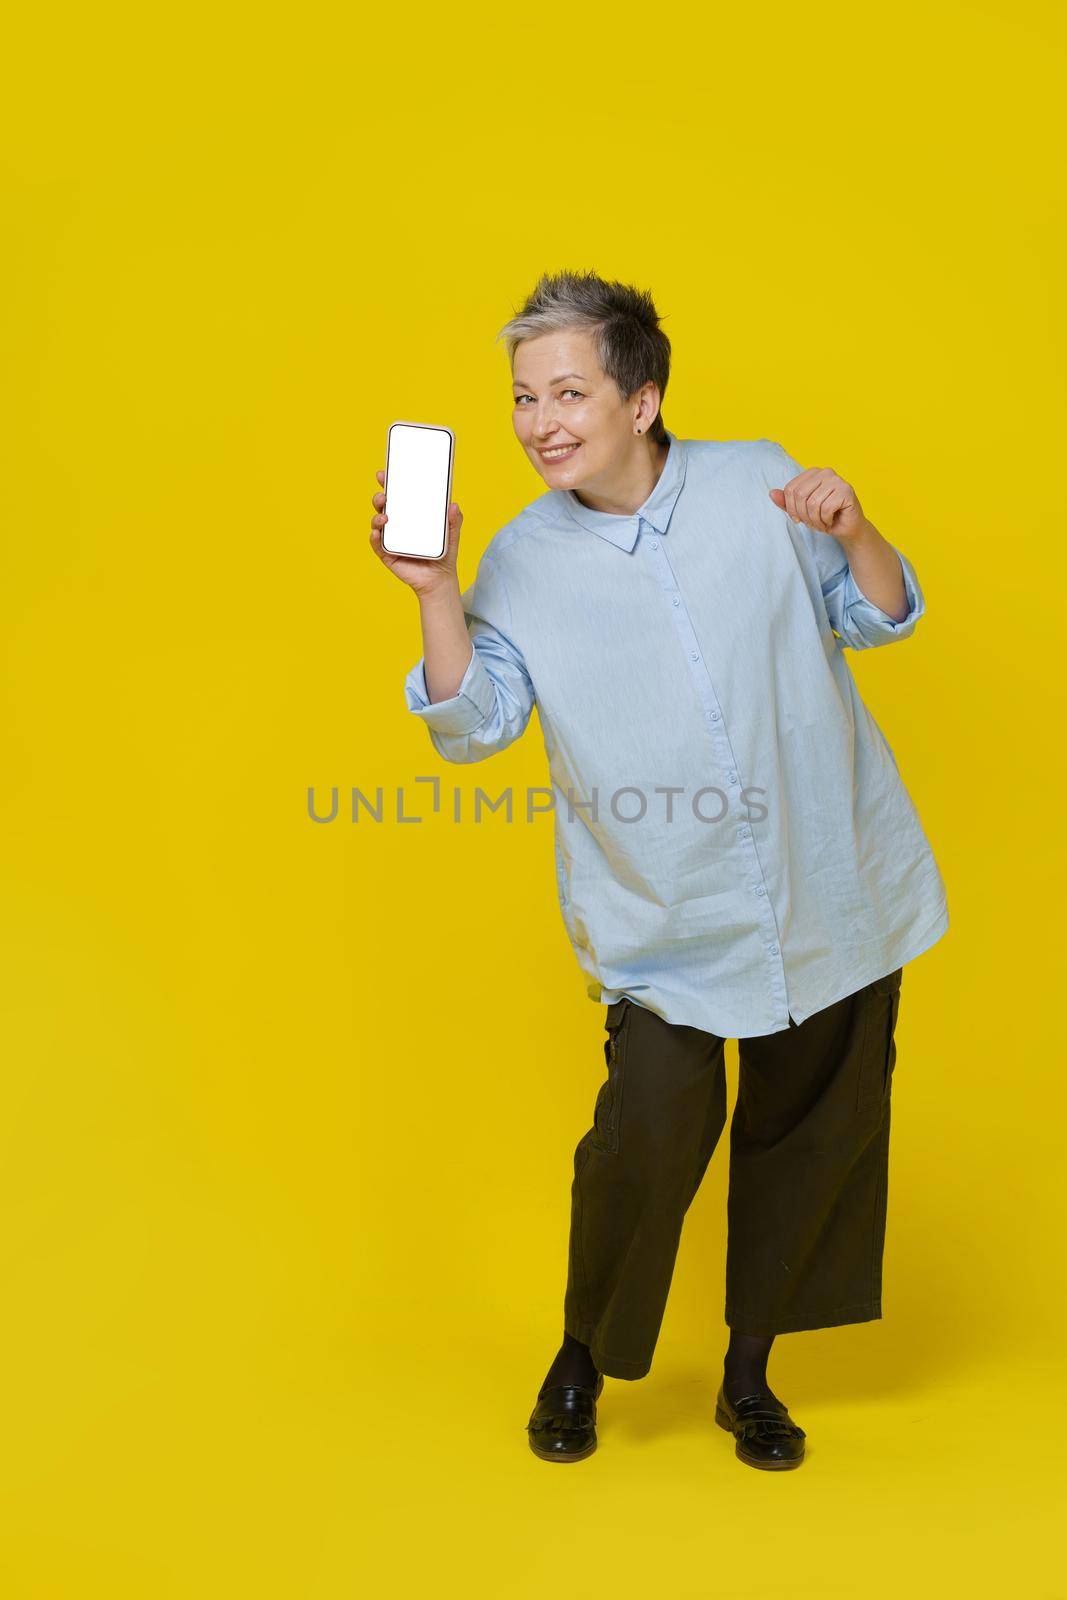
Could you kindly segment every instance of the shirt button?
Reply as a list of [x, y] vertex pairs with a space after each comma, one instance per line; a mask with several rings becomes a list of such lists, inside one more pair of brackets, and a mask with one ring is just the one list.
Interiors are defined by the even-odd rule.
[[674, 606], [678, 606], [680, 603], [679, 597], [675, 596], [672, 602]]
[[741, 838], [745, 838], [749, 837], [750, 830], [746, 827], [741, 827], [739, 831], [739, 835]]
[[779, 955], [779, 948], [777, 944], [769, 946], [769, 953], [772, 955]]
[[651, 540], [651, 549], [659, 549], [658, 540]]
[[761, 885], [756, 887], [755, 892], [758, 896], [763, 896], [766, 892], [764, 886]]
[[697, 652], [691, 652], [691, 660], [696, 661], [699, 659]]
[[710, 720], [715, 721], [719, 720], [721, 714], [716, 710], [709, 713]]
[[728, 781], [732, 784], [736, 785], [738, 782], [738, 777], [735, 772], [731, 772], [728, 776]]

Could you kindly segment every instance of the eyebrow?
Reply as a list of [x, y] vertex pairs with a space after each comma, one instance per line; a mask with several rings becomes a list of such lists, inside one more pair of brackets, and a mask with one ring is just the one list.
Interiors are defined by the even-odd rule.
[[[575, 372], [570, 372], [558, 376], [550, 380], [549, 386], [554, 386], [569, 377], [579, 378], [583, 382], [588, 381], [582, 375]], [[530, 387], [516, 378], [513, 381], [513, 387], [517, 386], [525, 388]]]

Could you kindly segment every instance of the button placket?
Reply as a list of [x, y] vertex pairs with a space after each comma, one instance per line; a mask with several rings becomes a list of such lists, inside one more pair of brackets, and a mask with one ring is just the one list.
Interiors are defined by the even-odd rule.
[[[671, 593], [671, 608], [691, 667], [699, 700], [705, 705], [704, 716], [731, 786], [740, 786], [740, 776], [733, 764], [733, 757], [721, 711], [717, 705], [707, 706], [707, 700], [716, 698], [713, 682], [701, 655], [692, 623], [677, 587], [677, 582], [666, 551], [661, 551], [659, 538], [653, 537], [646, 542], [659, 570], [664, 591]], [[770, 984], [779, 1022], [788, 1022], [788, 999], [773, 907], [765, 884], [754, 884], [754, 898], [763, 932], [762, 945], [771, 962]], [[762, 876], [762, 869], [750, 827], [743, 823], [736, 833], [742, 849], [749, 852], [751, 866]], [[639, 519], [639, 534], [652, 526]]]
[[[671, 592], [671, 602], [681, 640], [686, 649], [689, 662], [695, 666], [702, 663], [702, 657], [691, 620], [678, 590], [677, 581], [665, 550], [661, 552], [659, 538], [653, 538], [648, 541], [648, 549], [658, 551], [657, 565], [667, 581], [663, 583], [664, 590]], [[694, 672], [693, 676], [699, 699], [705, 706], [709, 697], [714, 698], [714, 688], [705, 665], [703, 672]], [[720, 724], [722, 720], [720, 710], [714, 707], [705, 709], [705, 717], [714, 724]], [[642, 532], [648, 525], [640, 518]]]

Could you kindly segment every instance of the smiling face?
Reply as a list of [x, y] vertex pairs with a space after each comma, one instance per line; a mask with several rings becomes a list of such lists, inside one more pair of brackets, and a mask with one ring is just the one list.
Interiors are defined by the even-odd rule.
[[549, 488], [578, 490], [585, 485], [593, 491], [616, 481], [620, 470], [645, 438], [634, 434], [639, 424], [645, 437], [658, 408], [658, 393], [652, 384], [644, 403], [649, 415], [638, 418], [639, 396], [622, 401], [616, 385], [601, 369], [590, 333], [573, 328], [522, 341], [514, 351], [513, 423], [517, 437]]

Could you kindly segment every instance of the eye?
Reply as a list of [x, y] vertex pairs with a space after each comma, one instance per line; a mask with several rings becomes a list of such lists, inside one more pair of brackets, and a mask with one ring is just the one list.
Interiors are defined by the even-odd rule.
[[574, 394], [581, 398], [583, 397], [581, 392], [573, 389], [568, 390], [563, 393], [569, 393]]
[[518, 405], [524, 399], [533, 397], [524, 394], [515, 397], [515, 404]]

